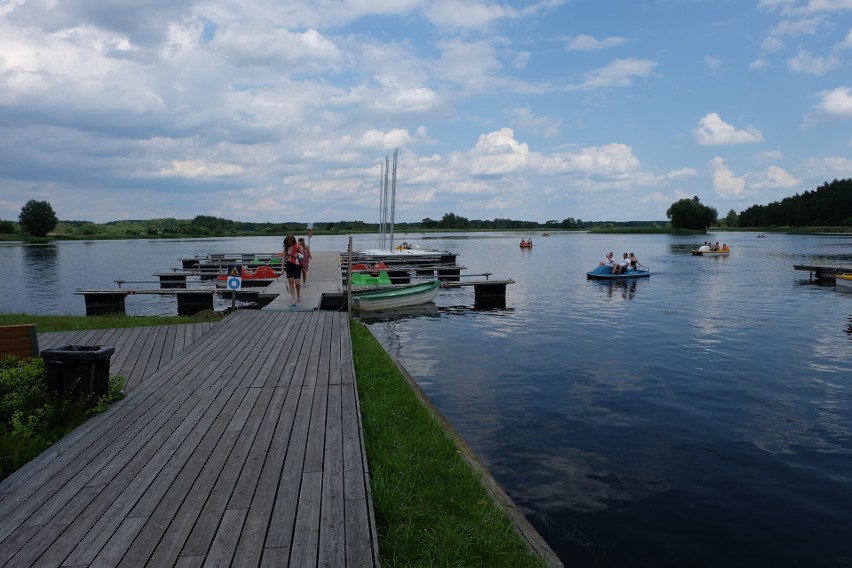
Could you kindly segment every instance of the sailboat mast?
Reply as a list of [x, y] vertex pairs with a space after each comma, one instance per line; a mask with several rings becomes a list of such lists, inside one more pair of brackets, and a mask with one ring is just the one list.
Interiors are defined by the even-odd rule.
[[389, 250], [394, 250], [394, 235], [395, 213], [395, 200], [396, 190], [397, 168], [397, 163], [398, 149], [395, 149], [393, 156], [392, 184], [391, 193], [390, 223], [390, 235]]

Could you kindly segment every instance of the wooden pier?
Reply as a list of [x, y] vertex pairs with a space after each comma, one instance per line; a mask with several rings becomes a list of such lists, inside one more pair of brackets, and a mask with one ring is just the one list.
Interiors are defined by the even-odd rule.
[[11, 566], [357, 566], [377, 566], [376, 536], [346, 315], [335, 312], [239, 311], [206, 332], [133, 388], [128, 397], [96, 416], [0, 484], [0, 565]]
[[794, 270], [809, 271], [809, 280], [825, 284], [833, 284], [838, 274], [852, 273], [852, 266], [813, 265], [794, 265]]

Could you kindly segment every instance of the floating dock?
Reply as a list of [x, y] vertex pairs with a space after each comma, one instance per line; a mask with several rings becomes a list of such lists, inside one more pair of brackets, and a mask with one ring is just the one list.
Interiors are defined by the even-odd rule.
[[794, 265], [794, 270], [807, 271], [810, 273], [809, 280], [818, 282], [824, 284], [834, 284], [835, 279], [838, 274], [852, 273], [852, 266], [812, 265], [802, 265]]

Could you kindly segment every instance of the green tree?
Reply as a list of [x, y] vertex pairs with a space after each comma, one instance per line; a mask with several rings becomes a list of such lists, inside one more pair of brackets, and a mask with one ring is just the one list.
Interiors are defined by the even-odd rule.
[[727, 227], [737, 227], [739, 222], [739, 218], [735, 211], [732, 209], [726, 214], [725, 220]]
[[29, 200], [23, 207], [19, 216], [19, 223], [23, 231], [31, 236], [42, 237], [46, 235], [56, 227], [58, 220], [50, 203], [46, 201]]
[[0, 220], [0, 234], [5, 234], [10, 235], [15, 233], [15, 223], [11, 221], [4, 220]]
[[677, 229], [706, 230], [717, 220], [717, 209], [701, 204], [699, 196], [696, 196], [691, 199], [682, 199], [672, 204], [666, 213], [667, 217], [671, 220], [672, 228]]

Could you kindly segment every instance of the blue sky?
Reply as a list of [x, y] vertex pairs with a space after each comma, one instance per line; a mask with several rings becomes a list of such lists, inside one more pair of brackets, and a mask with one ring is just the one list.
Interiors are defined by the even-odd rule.
[[248, 222], [378, 220], [380, 163], [399, 148], [396, 220], [437, 219], [450, 212], [472, 219], [662, 220], [672, 201], [696, 195], [723, 214], [778, 200], [852, 174], [852, 0], [546, 0], [539, 2], [456, 0], [238, 0], [0, 0], [0, 219], [16, 220], [26, 200], [49, 200], [60, 219], [110, 220], [211, 215]]

